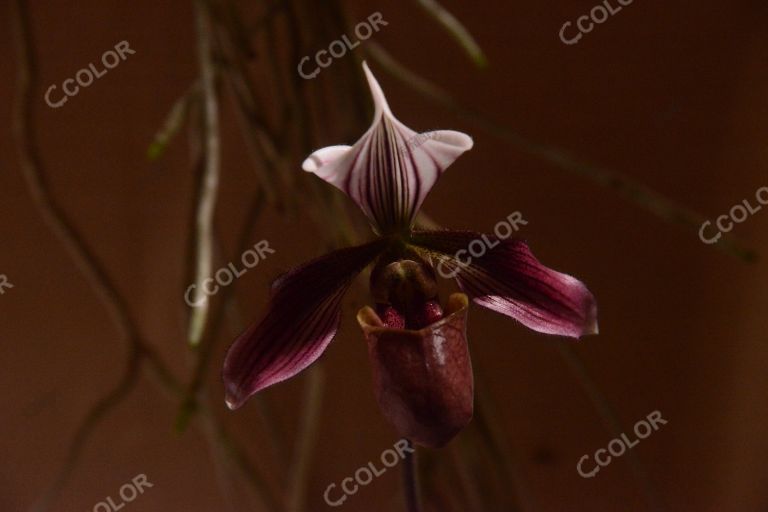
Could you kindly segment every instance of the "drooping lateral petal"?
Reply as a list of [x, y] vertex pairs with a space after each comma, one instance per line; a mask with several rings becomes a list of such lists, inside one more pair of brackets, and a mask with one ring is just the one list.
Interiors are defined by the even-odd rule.
[[430, 325], [418, 330], [410, 330], [387, 327], [383, 319], [370, 307], [361, 308], [357, 318], [366, 336], [376, 398], [383, 415], [397, 430], [398, 434], [424, 446], [435, 448], [443, 446], [468, 424], [473, 414], [473, 376], [466, 334], [468, 300], [466, 295], [457, 292], [448, 299], [445, 317]]
[[289, 271], [275, 281], [265, 317], [242, 333], [229, 349], [224, 364], [223, 375], [227, 405], [232, 409], [238, 408], [252, 395], [260, 390], [294, 376], [312, 363], [321, 355], [335, 335], [339, 325], [341, 300], [355, 276], [379, 254], [384, 246], [384, 241], [378, 240], [364, 245], [335, 251]]
[[389, 233], [409, 228], [420, 206], [440, 175], [463, 153], [472, 148], [473, 142], [468, 135], [451, 130], [433, 131], [420, 134], [407, 127], [394, 117], [378, 82], [365, 63], [363, 65], [374, 102], [375, 110], [373, 123], [366, 133], [352, 146], [332, 146], [318, 150], [308, 157], [302, 165], [303, 169], [313, 173], [346, 193], [357, 203], [373, 224], [379, 233]]
[[577, 338], [598, 332], [596, 300], [583, 283], [570, 276], [551, 269], [540, 263], [531, 252], [526, 243], [518, 239], [501, 240], [494, 236], [462, 231], [419, 231], [413, 233], [412, 242], [431, 251], [438, 260], [437, 271], [444, 277], [455, 277], [460, 286], [477, 304], [513, 318], [535, 331]]

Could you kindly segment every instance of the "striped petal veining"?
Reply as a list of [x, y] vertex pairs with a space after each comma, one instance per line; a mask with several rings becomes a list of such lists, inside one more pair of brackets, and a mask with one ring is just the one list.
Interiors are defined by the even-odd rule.
[[227, 404], [232, 409], [238, 408], [252, 395], [260, 390], [296, 375], [319, 358], [334, 337], [339, 327], [341, 299], [349, 287], [354, 277], [380, 253], [385, 244], [381, 239], [364, 245], [338, 250], [313, 260], [286, 273], [275, 281], [266, 314], [262, 321], [254, 324], [238, 337], [228, 351], [223, 370]]
[[597, 306], [594, 297], [584, 284], [575, 278], [547, 267], [538, 261], [524, 241], [516, 239], [501, 240], [488, 234], [483, 238], [491, 243], [481, 256], [463, 262], [458, 256], [483, 235], [474, 232], [445, 230], [441, 231], [418, 231], [413, 233], [412, 242], [431, 251], [438, 261], [438, 265], [455, 277], [459, 285], [477, 304], [517, 320], [527, 327], [539, 332], [576, 338], [598, 333]]
[[365, 63], [363, 65], [375, 106], [374, 120], [368, 131], [352, 146], [332, 146], [316, 151], [305, 160], [302, 166], [304, 170], [311, 172], [343, 191], [355, 201], [367, 216], [379, 234], [386, 234], [405, 231], [410, 228], [421, 204], [442, 173], [462, 154], [473, 147], [473, 140], [467, 135], [458, 131], [444, 130], [416, 133], [394, 117], [379, 84]]

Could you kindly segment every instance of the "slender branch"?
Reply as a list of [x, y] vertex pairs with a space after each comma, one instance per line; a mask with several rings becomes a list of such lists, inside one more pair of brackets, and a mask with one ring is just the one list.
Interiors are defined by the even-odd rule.
[[[508, 142], [525, 152], [557, 167], [574, 173], [586, 178], [594, 183], [618, 193], [625, 199], [647, 211], [669, 222], [679, 225], [688, 232], [697, 236], [702, 223], [706, 220], [704, 216], [662, 195], [643, 184], [633, 180], [618, 172], [587, 163], [569, 152], [560, 148], [532, 141], [521, 136], [509, 127], [494, 121], [475, 109], [459, 104], [446, 91], [401, 65], [390, 54], [374, 41], [368, 41], [364, 49], [390, 74], [429, 100], [449, 109], [458, 115], [476, 123], [495, 136]], [[753, 263], [757, 258], [757, 253], [732, 235], [724, 235], [715, 247], [746, 262]]]
[[156, 160], [160, 158], [167, 148], [173, 138], [178, 132], [184, 123], [190, 106], [196, 99], [196, 97], [199, 93], [199, 81], [195, 81], [173, 104], [164, 121], [162, 126], [155, 135], [147, 151], [147, 157], [151, 160]]
[[[11, 21], [17, 52], [17, 96], [14, 102], [13, 133], [22, 172], [32, 198], [44, 221], [60, 241], [106, 308], [128, 346], [128, 354], [125, 369], [117, 385], [91, 407], [78, 428], [69, 446], [65, 460], [54, 483], [35, 504], [33, 511], [47, 511], [63, 488], [95, 427], [129, 394], [137, 382], [141, 363], [145, 361], [161, 385], [173, 395], [178, 395], [183, 390], [177, 379], [150, 346], [139, 337], [137, 327], [129, 314], [127, 306], [102, 265], [90, 249], [72, 222], [51, 194], [46, 181], [43, 162], [39, 154], [33, 111], [33, 101], [37, 85], [37, 68], [28, 12], [25, 0], [14, 0], [11, 5]], [[261, 488], [260, 477], [254, 471], [243, 450], [226, 433], [215, 418], [211, 416], [218, 433], [220, 442], [225, 443], [230, 456], [238, 461], [238, 466], [257, 490]]]
[[24, 0], [15, 0], [11, 5], [13, 30], [17, 52], [17, 96], [14, 104], [13, 133], [21, 169], [31, 196], [44, 221], [61, 243], [107, 310], [128, 347], [128, 356], [123, 374], [117, 384], [90, 408], [77, 430], [69, 447], [62, 467], [56, 479], [34, 506], [34, 510], [46, 511], [63, 488], [80, 456], [88, 438], [98, 423], [131, 391], [137, 380], [139, 364], [143, 358], [153, 358], [153, 366], [166, 378], [172, 374], [156, 357], [151, 349], [138, 336], [138, 331], [132, 321], [125, 303], [100, 263], [81, 236], [70, 219], [51, 194], [45, 176], [43, 160], [39, 155], [33, 111], [33, 100], [37, 85], [37, 67], [28, 11]]
[[[244, 59], [248, 56], [239, 36], [236, 7], [231, 3], [226, 6], [226, 13], [217, 18], [217, 28], [219, 55], [222, 66], [222, 71], [230, 86], [249, 155], [254, 161], [254, 166], [261, 186], [265, 191], [267, 202], [274, 203], [278, 208], [282, 208], [282, 199], [277, 196], [282, 180], [279, 168], [282, 163], [279, 148], [280, 144], [272, 133], [262, 112], [258, 105], [258, 96], [255, 88], [248, 77], [248, 66]], [[268, 58], [273, 58], [270, 54]]]
[[[231, 299], [234, 289], [230, 286], [220, 291], [220, 299], [212, 309], [209, 320], [203, 327], [203, 333], [200, 345], [196, 353], [195, 364], [191, 379], [185, 390], [180, 409], [176, 422], [176, 430], [183, 431], [196, 410], [198, 396], [204, 385], [216, 343], [217, 335], [222, 319], [224, 310]], [[238, 243], [238, 252], [242, 253], [246, 248], [253, 225], [263, 209], [265, 202], [265, 196], [262, 189], [258, 190], [253, 199], [244, 220]]]
[[471, 34], [456, 17], [435, 0], [415, 0], [419, 5], [439, 24], [454, 38], [478, 67], [486, 67], [488, 63], [485, 55], [480, 47]]
[[127, 306], [96, 257], [75, 228], [72, 221], [51, 194], [46, 179], [45, 167], [39, 153], [35, 122], [33, 113], [34, 95], [37, 88], [37, 67], [26, 3], [22, 0], [13, 0], [12, 5], [12, 17], [17, 48], [17, 97], [14, 103], [13, 132], [21, 169], [31, 196], [44, 221], [60, 241], [89, 284], [94, 290], [119, 329], [121, 336], [130, 343], [140, 343], [128, 313]]
[[205, 164], [197, 205], [195, 241], [195, 287], [192, 302], [197, 305], [191, 309], [189, 320], [188, 342], [193, 346], [199, 345], [210, 310], [210, 302], [205, 295], [202, 283], [210, 277], [213, 270], [213, 225], [219, 180], [220, 164], [219, 113], [216, 85], [215, 68], [213, 61], [212, 38], [210, 22], [204, 0], [194, 0], [198, 46], [198, 61], [204, 108], [202, 133], [203, 131]]
[[96, 427], [133, 389], [138, 382], [140, 358], [139, 354], [134, 352], [129, 358], [128, 365], [119, 381], [114, 388], [95, 403], [90, 409], [78, 427], [70, 443], [61, 469], [54, 482], [35, 503], [30, 509], [34, 512], [43, 512], [51, 509], [54, 501], [62, 491], [74, 469], [90, 436]]

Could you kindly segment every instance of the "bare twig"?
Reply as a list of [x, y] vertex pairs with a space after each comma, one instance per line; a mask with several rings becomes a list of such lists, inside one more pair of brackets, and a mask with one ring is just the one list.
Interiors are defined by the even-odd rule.
[[[91, 407], [78, 428], [69, 446], [65, 460], [55, 481], [35, 504], [33, 510], [47, 511], [63, 488], [95, 427], [127, 396], [136, 384], [142, 362], [146, 363], [164, 389], [175, 397], [183, 390], [178, 381], [150, 346], [139, 337], [138, 329], [130, 315], [126, 304], [102, 265], [90, 249], [72, 222], [51, 194], [46, 182], [43, 161], [39, 155], [37, 139], [32, 112], [34, 95], [37, 88], [37, 68], [28, 12], [25, 0], [14, 0], [11, 5], [13, 30], [17, 51], [17, 97], [14, 103], [13, 132], [21, 169], [32, 197], [43, 219], [60, 241], [106, 308], [128, 347], [128, 354], [125, 369], [117, 385]], [[244, 452], [211, 414], [209, 420], [216, 426], [219, 442], [226, 444], [229, 453], [257, 491], [261, 490], [261, 482]]]
[[254, 161], [254, 166], [260, 185], [264, 190], [267, 202], [274, 203], [278, 208], [282, 208], [281, 198], [277, 195], [282, 181], [279, 169], [281, 164], [280, 145], [270, 129], [259, 105], [255, 86], [250, 81], [247, 69], [247, 63], [243, 60], [248, 56], [240, 41], [236, 9], [235, 5], [229, 4], [220, 10], [227, 12], [217, 18], [218, 45], [223, 75], [230, 85], [237, 112], [249, 154]]
[[62, 491], [73, 471], [76, 464], [79, 460], [86, 443], [96, 427], [107, 415], [113, 409], [132, 391], [138, 381], [140, 360], [141, 358], [137, 352], [133, 352], [129, 357], [127, 366], [120, 380], [113, 389], [95, 403], [89, 410], [77, 429], [69, 446], [62, 466], [54, 482], [35, 503], [31, 509], [35, 512], [42, 512], [50, 509], [55, 499]]
[[[226, 287], [220, 293], [220, 299], [212, 309], [209, 320], [203, 327], [202, 339], [196, 354], [195, 365], [190, 382], [185, 390], [176, 423], [177, 430], [183, 431], [194, 414], [197, 408], [198, 393], [203, 389], [210, 365], [210, 360], [216, 345], [216, 336], [220, 326], [224, 310], [233, 293], [233, 287]], [[252, 227], [263, 209], [265, 203], [262, 189], [256, 192], [244, 221], [238, 241], [238, 252], [242, 253], [248, 243]]]
[[219, 112], [216, 85], [215, 66], [213, 61], [212, 38], [210, 22], [204, 0], [194, 0], [198, 45], [198, 62], [200, 73], [200, 80], [204, 106], [203, 127], [205, 166], [197, 203], [195, 242], [195, 285], [193, 302], [196, 306], [190, 310], [188, 340], [192, 346], [197, 346], [201, 341], [206, 321], [210, 312], [210, 302], [207, 298], [203, 286], [204, 281], [211, 276], [213, 269], [213, 224], [219, 180], [220, 164]]
[[182, 96], [178, 98], [167, 115], [162, 126], [155, 135], [154, 138], [147, 151], [147, 157], [151, 160], [155, 160], [161, 157], [172, 139], [178, 132], [185, 121], [190, 104], [195, 100], [195, 96], [199, 93], [199, 81], [195, 81]]
[[17, 96], [14, 105], [13, 131], [22, 172], [27, 184], [28, 189], [44, 221], [61, 242], [101, 301], [118, 327], [121, 335], [128, 342], [139, 344], [137, 333], [134, 328], [125, 303], [96, 257], [74, 227], [73, 223], [65, 212], [52, 196], [45, 177], [44, 166], [39, 154], [35, 123], [33, 112], [33, 97], [37, 84], [37, 71], [26, 4], [23, 0], [13, 0], [12, 8], [18, 55]]
[[14, 103], [13, 132], [21, 168], [31, 196], [44, 221], [60, 241], [97, 295], [118, 328], [121, 337], [127, 345], [128, 356], [123, 374], [116, 385], [90, 408], [77, 430], [67, 452], [62, 468], [53, 484], [35, 505], [33, 509], [41, 511], [48, 509], [67, 481], [77, 461], [88, 438], [96, 426], [131, 390], [137, 382], [139, 365], [143, 359], [149, 359], [163, 382], [172, 379], [172, 375], [147, 344], [140, 339], [137, 329], [128, 312], [127, 306], [101, 264], [86, 243], [66, 213], [55, 200], [50, 192], [45, 176], [43, 161], [39, 155], [37, 138], [33, 115], [34, 93], [37, 87], [37, 68], [29, 18], [26, 3], [22, 0], [15, 0], [12, 4], [12, 19], [17, 51], [17, 97]]
[[458, 19], [435, 0], [415, 0], [419, 5], [457, 41], [477, 66], [484, 67], [488, 64], [487, 59], [481, 48], [470, 33]]

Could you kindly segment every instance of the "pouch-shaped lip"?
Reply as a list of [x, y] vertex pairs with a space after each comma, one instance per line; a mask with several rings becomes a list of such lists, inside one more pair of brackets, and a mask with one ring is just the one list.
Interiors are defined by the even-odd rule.
[[444, 318], [426, 327], [416, 330], [387, 328], [372, 308], [366, 306], [358, 314], [358, 320], [366, 336], [372, 368], [375, 394], [382, 413], [400, 434], [421, 445], [434, 448], [443, 446], [470, 422], [473, 411], [473, 378], [470, 357], [466, 337], [466, 321], [469, 301], [464, 293], [455, 293], [449, 297]]

